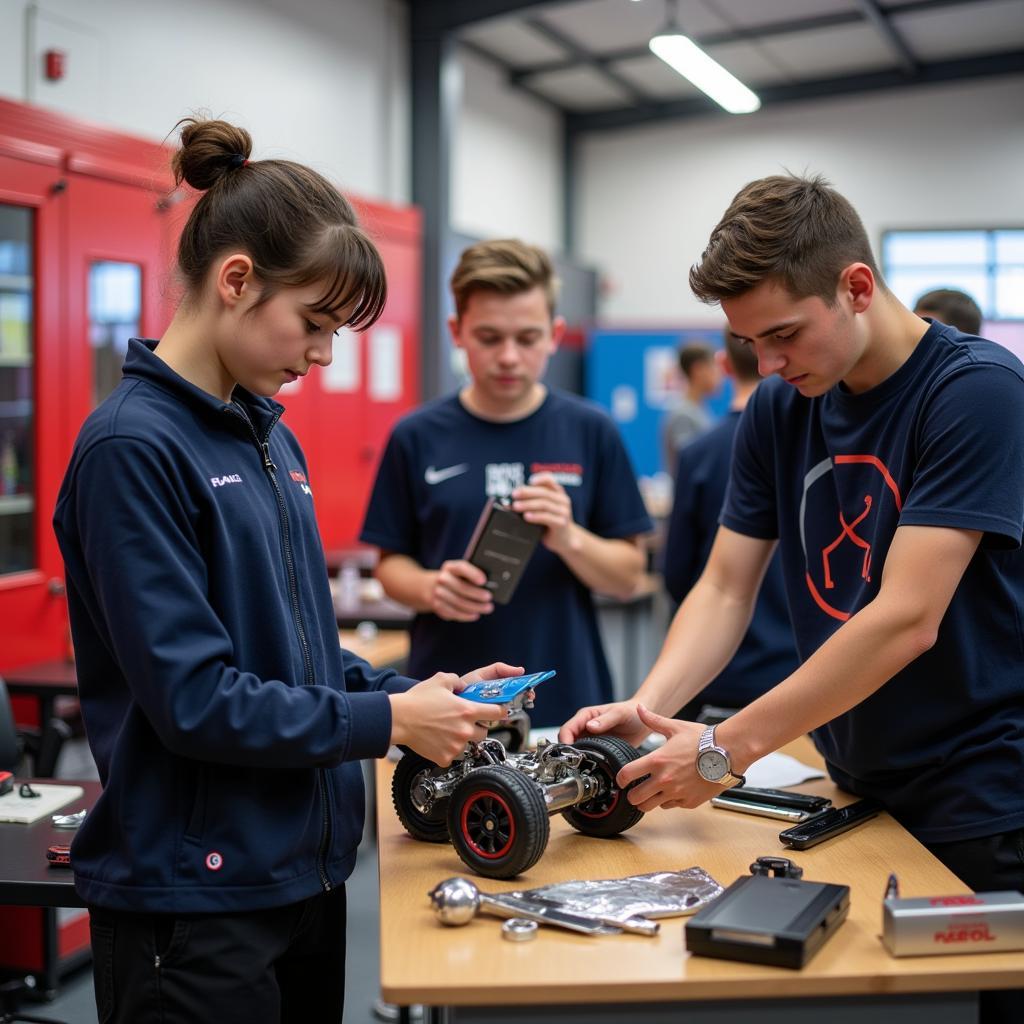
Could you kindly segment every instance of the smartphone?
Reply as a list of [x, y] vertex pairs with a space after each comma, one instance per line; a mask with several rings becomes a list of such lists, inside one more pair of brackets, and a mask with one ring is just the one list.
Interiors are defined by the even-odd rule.
[[815, 812], [810, 810], [776, 804], [745, 799], [735, 799], [731, 791], [711, 798], [710, 802], [714, 807], [793, 822], [802, 822], [810, 818]]
[[832, 808], [813, 816], [805, 821], [779, 833], [779, 839], [784, 845], [801, 850], [810, 848], [834, 836], [841, 834], [878, 815], [883, 809], [881, 805], [875, 801], [865, 799], [841, 808]]
[[831, 800], [827, 797], [775, 789], [762, 789], [746, 786], [742, 786], [729, 789], [721, 795], [736, 801], [744, 801], [802, 810], [814, 814], [831, 806]]

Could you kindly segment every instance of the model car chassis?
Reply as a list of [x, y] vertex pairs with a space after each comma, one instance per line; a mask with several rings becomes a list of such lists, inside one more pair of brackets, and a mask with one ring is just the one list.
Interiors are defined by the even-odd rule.
[[396, 766], [392, 786], [393, 803], [402, 825], [413, 838], [428, 842], [452, 842], [463, 862], [476, 873], [490, 878], [511, 878], [529, 869], [541, 857], [549, 840], [549, 816], [559, 812], [579, 832], [594, 837], [614, 837], [636, 824], [643, 816], [614, 782], [620, 769], [640, 755], [633, 747], [617, 737], [594, 736], [581, 738], [573, 744], [542, 742], [536, 750], [513, 753], [493, 737], [471, 745], [446, 769], [413, 752], [406, 752]]

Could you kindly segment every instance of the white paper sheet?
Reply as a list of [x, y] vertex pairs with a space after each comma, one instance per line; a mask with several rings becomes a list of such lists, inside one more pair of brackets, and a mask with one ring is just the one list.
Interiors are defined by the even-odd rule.
[[16, 780], [12, 791], [0, 797], [0, 822], [31, 823], [65, 806], [83, 795], [83, 789], [78, 786], [40, 784], [32, 783], [32, 789], [40, 795], [34, 798], [19, 796], [20, 783]]

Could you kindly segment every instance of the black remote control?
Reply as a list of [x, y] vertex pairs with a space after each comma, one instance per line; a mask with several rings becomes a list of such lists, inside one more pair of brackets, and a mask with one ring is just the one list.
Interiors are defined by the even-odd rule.
[[762, 789], [746, 786], [739, 786], [725, 791], [722, 795], [726, 795], [735, 800], [741, 800], [761, 804], [766, 804], [797, 809], [813, 813], [826, 809], [831, 805], [831, 800], [826, 797], [775, 789]]
[[779, 833], [779, 838], [784, 845], [801, 850], [814, 846], [836, 835], [843, 833], [876, 816], [883, 810], [882, 806], [875, 801], [865, 799], [841, 808], [831, 808]]

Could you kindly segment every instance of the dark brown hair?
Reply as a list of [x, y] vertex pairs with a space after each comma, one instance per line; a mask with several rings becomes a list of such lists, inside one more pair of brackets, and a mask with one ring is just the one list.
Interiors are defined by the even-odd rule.
[[201, 293], [210, 267], [217, 257], [238, 249], [250, 255], [262, 290], [257, 305], [266, 301], [280, 288], [325, 282], [324, 293], [311, 309], [327, 315], [351, 307], [345, 325], [361, 331], [376, 322], [387, 298], [386, 276], [379, 252], [359, 225], [350, 204], [328, 180], [308, 167], [286, 160], [249, 161], [253, 143], [248, 132], [224, 121], [187, 118], [179, 122], [182, 142], [171, 163], [177, 184], [183, 182], [203, 192], [184, 227], [178, 246], [178, 266], [191, 298]]
[[753, 345], [737, 336], [729, 329], [725, 327], [723, 334], [725, 350], [731, 363], [737, 379], [744, 382], [757, 381], [760, 377], [758, 369], [758, 359]]
[[714, 358], [714, 351], [712, 347], [702, 342], [689, 342], [681, 347], [677, 353], [679, 369], [688, 380], [693, 367], [697, 364], [703, 362], [712, 362]]
[[920, 315], [933, 317], [944, 324], [950, 325], [967, 334], [978, 335], [981, 329], [982, 321], [982, 312], [975, 300], [968, 294], [960, 290], [944, 288], [930, 291], [920, 296], [915, 303], [914, 312]]
[[501, 239], [477, 243], [464, 250], [450, 280], [450, 285], [455, 301], [457, 317], [461, 318], [470, 297], [478, 291], [490, 291], [507, 295], [518, 294], [539, 286], [543, 288], [550, 313], [554, 315], [558, 286], [551, 261], [543, 250], [515, 239]]
[[740, 190], [713, 231], [700, 262], [692, 267], [688, 278], [694, 295], [705, 304], [743, 295], [768, 277], [777, 279], [795, 299], [818, 295], [830, 306], [834, 305], [839, 274], [852, 263], [861, 262], [870, 267], [880, 285], [884, 288], [863, 224], [851, 204], [820, 176], [805, 178], [780, 174], [756, 180]]

